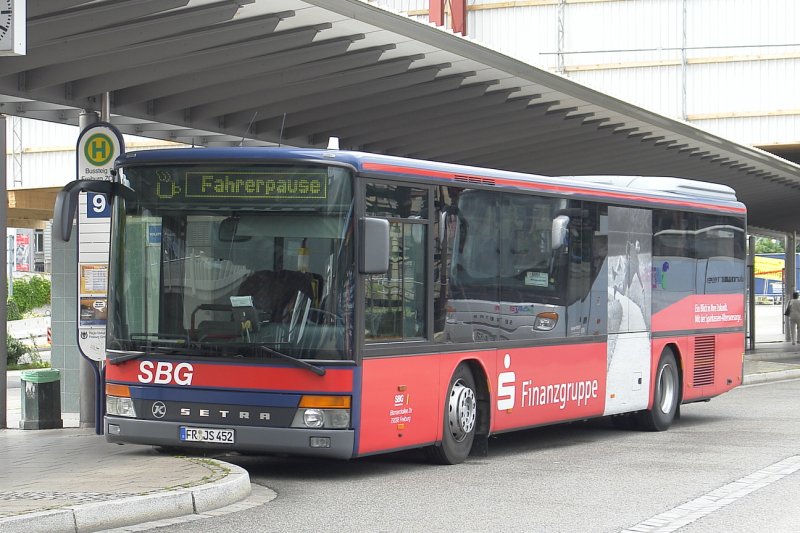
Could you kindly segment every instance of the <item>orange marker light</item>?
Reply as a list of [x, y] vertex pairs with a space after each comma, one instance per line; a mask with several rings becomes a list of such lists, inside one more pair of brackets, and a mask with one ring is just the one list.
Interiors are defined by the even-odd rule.
[[106, 394], [110, 396], [122, 397], [126, 397], [130, 398], [130, 390], [129, 386], [111, 383], [106, 383]]
[[351, 407], [351, 396], [329, 396], [303, 395], [300, 400], [299, 407], [304, 408], [341, 408], [346, 409]]

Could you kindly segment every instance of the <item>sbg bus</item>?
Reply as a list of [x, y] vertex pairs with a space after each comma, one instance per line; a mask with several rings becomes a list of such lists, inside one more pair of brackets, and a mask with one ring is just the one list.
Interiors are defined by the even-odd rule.
[[212, 448], [350, 458], [408, 448], [426, 448], [435, 461], [457, 464], [472, 453], [486, 453], [487, 436], [511, 430], [607, 415], [648, 430], [667, 430], [682, 404], [709, 399], [742, 383], [743, 345], [745, 209], [729, 187], [672, 178], [618, 177], [546, 177], [343, 151], [264, 148], [162, 150], [130, 153], [119, 158], [114, 183], [75, 182], [62, 191], [56, 221], [68, 220], [80, 190], [101, 190], [113, 196], [105, 428], [108, 441], [179, 447]]

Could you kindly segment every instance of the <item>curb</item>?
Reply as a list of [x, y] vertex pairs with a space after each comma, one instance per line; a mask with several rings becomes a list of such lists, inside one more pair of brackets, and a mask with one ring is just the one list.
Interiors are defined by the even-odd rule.
[[174, 518], [195, 514], [200, 514], [236, 503], [248, 497], [251, 492], [250, 478], [247, 471], [235, 465], [215, 460], [222, 467], [229, 471], [222, 480], [191, 488], [161, 491], [138, 496], [72, 506], [59, 509], [24, 514], [0, 519], [0, 529], [5, 533], [84, 533], [135, 525], [145, 522]]
[[776, 371], [745, 375], [743, 379], [742, 385], [748, 385], [787, 380], [800, 378], [800, 369], [791, 369], [789, 370]]

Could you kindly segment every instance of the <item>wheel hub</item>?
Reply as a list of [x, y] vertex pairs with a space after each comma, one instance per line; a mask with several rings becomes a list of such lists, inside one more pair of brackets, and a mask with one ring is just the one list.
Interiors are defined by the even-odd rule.
[[465, 386], [460, 380], [454, 384], [449, 397], [449, 426], [453, 439], [458, 442], [462, 441], [474, 430], [477, 412], [477, 404], [474, 392], [471, 388]]

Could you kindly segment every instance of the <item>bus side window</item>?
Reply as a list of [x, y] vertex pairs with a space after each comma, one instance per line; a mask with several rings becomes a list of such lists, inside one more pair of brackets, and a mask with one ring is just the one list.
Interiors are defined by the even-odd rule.
[[389, 271], [385, 274], [367, 276], [365, 284], [365, 337], [368, 342], [391, 342], [424, 338], [427, 319], [427, 242], [428, 236], [427, 211], [428, 189], [396, 185], [389, 183], [367, 183], [365, 196], [367, 216], [385, 217], [389, 220], [390, 246]]

